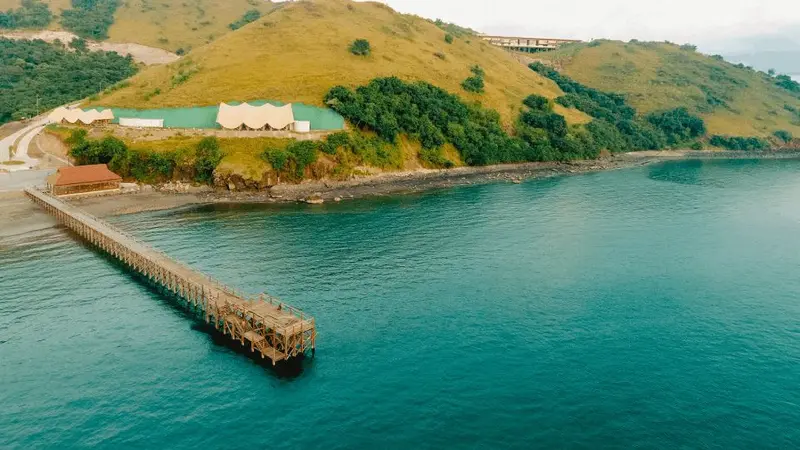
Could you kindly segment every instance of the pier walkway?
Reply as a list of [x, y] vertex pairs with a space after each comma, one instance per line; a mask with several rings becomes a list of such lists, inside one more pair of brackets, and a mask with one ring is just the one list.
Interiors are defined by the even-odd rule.
[[254, 353], [275, 363], [305, 354], [308, 349], [314, 352], [316, 339], [315, 320], [301, 311], [264, 294], [256, 298], [249, 298], [200, 272], [185, 265], [101, 220], [38, 189], [29, 188], [24, 191], [33, 201], [55, 216], [59, 222], [154, 284], [181, 299], [189, 309], [211, 323], [225, 335], [247, 347]]

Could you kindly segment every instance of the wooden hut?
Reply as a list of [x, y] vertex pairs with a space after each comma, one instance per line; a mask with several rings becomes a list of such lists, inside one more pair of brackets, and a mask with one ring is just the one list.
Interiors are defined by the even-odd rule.
[[59, 168], [58, 171], [47, 178], [47, 186], [51, 193], [56, 196], [102, 191], [119, 190], [122, 179], [120, 176], [109, 170], [105, 164], [98, 164], [94, 165], [89, 165]]

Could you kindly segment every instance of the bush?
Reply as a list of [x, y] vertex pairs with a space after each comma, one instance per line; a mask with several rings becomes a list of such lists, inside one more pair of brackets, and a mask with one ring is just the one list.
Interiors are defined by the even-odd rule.
[[762, 139], [754, 137], [746, 137], [726, 136], [716, 135], [711, 138], [710, 143], [713, 146], [723, 148], [729, 150], [743, 150], [747, 151], [754, 150], [763, 150], [769, 148], [769, 143]]
[[523, 104], [533, 110], [542, 111], [552, 111], [552, 105], [549, 99], [540, 95], [532, 94], [524, 99]]
[[523, 113], [520, 117], [520, 121], [524, 124], [532, 128], [538, 128], [547, 131], [549, 135], [554, 136], [562, 137], [566, 135], [568, 130], [567, 123], [563, 116], [555, 113], [536, 110], [531, 110]]
[[785, 143], [789, 143], [793, 140], [793, 136], [791, 132], [784, 130], [778, 130], [773, 133], [775, 137], [779, 139]]
[[784, 89], [794, 93], [800, 93], [800, 84], [787, 75], [777, 75], [775, 78], [776, 85]]
[[586, 126], [587, 131], [589, 132], [598, 148], [607, 150], [613, 153], [629, 151], [630, 145], [624, 134], [613, 124], [602, 120], [594, 120]]
[[690, 145], [690, 148], [691, 150], [700, 151], [704, 149], [704, 147], [703, 143], [699, 141], [696, 141]]
[[222, 153], [220, 149], [219, 142], [216, 137], [204, 137], [198, 144], [196, 148], [195, 155], [194, 169], [195, 173], [195, 180], [202, 183], [211, 183], [213, 180], [213, 174], [215, 169], [222, 159]]
[[340, 148], [349, 148], [351, 144], [350, 133], [343, 131], [328, 135], [324, 142], [320, 144], [320, 151], [327, 154], [335, 155]]
[[476, 78], [477, 77], [484, 78], [485, 76], [485, 72], [481, 66], [479, 65], [474, 65], [470, 67], [470, 70]]
[[454, 38], [452, 34], [447, 33], [445, 36], [445, 42], [449, 44], [451, 44], [454, 42]]
[[356, 39], [352, 44], [350, 48], [350, 52], [355, 55], [360, 56], [368, 56], [371, 52], [371, 46], [368, 40], [362, 39]]
[[244, 26], [257, 20], [261, 17], [261, 11], [254, 9], [246, 11], [243, 17], [232, 23], [227, 26], [232, 30], [236, 30]]
[[647, 116], [647, 121], [660, 130], [665, 134], [668, 144], [674, 145], [691, 140], [704, 135], [706, 131], [706, 127], [702, 118], [690, 114], [686, 108], [677, 108], [675, 109], [652, 113]]
[[577, 109], [595, 118], [602, 119], [612, 122], [625, 119], [633, 119], [636, 114], [635, 109], [628, 104], [624, 96], [618, 94], [602, 92], [579, 83], [561, 74], [554, 69], [539, 62], [528, 65], [532, 70], [552, 80], [561, 88], [565, 95], [555, 100], [563, 106]]
[[317, 144], [312, 141], [295, 141], [287, 145], [285, 149], [275, 148], [267, 148], [261, 153], [261, 158], [268, 162], [273, 168], [278, 173], [284, 172], [289, 173], [294, 179], [302, 179], [307, 167], [317, 161]]
[[469, 77], [462, 82], [462, 88], [466, 91], [474, 93], [483, 93], [485, 85], [482, 77], [477, 76]]
[[683, 44], [685, 45], [681, 45], [680, 48], [681, 50], [693, 52], [697, 51], [697, 46], [692, 44]]

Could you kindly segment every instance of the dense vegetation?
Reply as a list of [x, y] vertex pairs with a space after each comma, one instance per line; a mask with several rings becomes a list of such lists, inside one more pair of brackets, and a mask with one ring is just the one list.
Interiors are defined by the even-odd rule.
[[748, 137], [726, 136], [715, 135], [710, 140], [710, 144], [716, 147], [723, 148], [727, 150], [761, 150], [768, 149], [770, 146], [769, 142], [763, 139], [755, 137]]
[[709, 56], [700, 53], [691, 45], [680, 46], [666, 42], [641, 42], [633, 40], [629, 42], [609, 41], [595, 41], [590, 44], [573, 44], [537, 56], [543, 60], [549, 61], [563, 74], [587, 86], [602, 91], [623, 94], [628, 103], [636, 109], [642, 118], [654, 112], [684, 108], [691, 114], [703, 118], [709, 135], [735, 135], [767, 137], [780, 128], [800, 135], [800, 117], [784, 110], [784, 104], [796, 108], [800, 105], [800, 85], [787, 76], [761, 72], [743, 64], [732, 64], [719, 55]]
[[34, 116], [43, 111], [86, 97], [102, 90], [134, 74], [136, 69], [130, 58], [122, 57], [112, 52], [100, 52], [70, 51], [56, 44], [49, 44], [42, 41], [32, 41], [0, 39], [0, 124], [13, 120]]
[[62, 13], [61, 23], [64, 28], [73, 32], [79, 36], [90, 39], [101, 40], [108, 38], [108, 30], [114, 22], [114, 14], [120, 5], [120, 0], [72, 0], [72, 9], [64, 10]]
[[194, 148], [184, 147], [168, 151], [156, 151], [145, 149], [130, 148], [120, 139], [110, 136], [100, 139], [88, 139], [86, 129], [76, 129], [66, 141], [70, 146], [69, 154], [73, 157], [78, 165], [93, 164], [108, 164], [111, 170], [126, 178], [132, 178], [144, 182], [161, 182], [176, 179], [189, 179], [202, 183], [209, 183], [213, 181], [213, 173], [223, 156], [216, 138], [210, 137], [202, 139]]
[[561, 88], [565, 95], [556, 99], [557, 103], [567, 107], [574, 107], [596, 119], [586, 127], [595, 137], [601, 147], [613, 152], [632, 150], [655, 150], [669, 146], [689, 145], [692, 141], [705, 135], [706, 129], [703, 119], [689, 113], [686, 107], [654, 112], [643, 118], [638, 115], [636, 109], [627, 102], [625, 96], [619, 94], [603, 92], [586, 86], [539, 62], [530, 65], [531, 69], [552, 80]]
[[5, 12], [0, 12], [0, 29], [46, 28], [52, 20], [53, 16], [48, 5], [38, 0], [22, 0], [21, 6], [15, 10], [9, 10]]
[[232, 30], [236, 30], [244, 26], [257, 20], [261, 17], [261, 12], [256, 9], [251, 9], [244, 13], [243, 17], [232, 23], [228, 26]]

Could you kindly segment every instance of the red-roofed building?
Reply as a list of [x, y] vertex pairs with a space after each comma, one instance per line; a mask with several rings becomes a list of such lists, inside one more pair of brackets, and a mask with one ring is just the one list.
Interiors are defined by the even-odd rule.
[[97, 164], [95, 165], [89, 165], [59, 168], [58, 171], [47, 178], [47, 185], [53, 195], [65, 195], [99, 191], [116, 190], [120, 189], [121, 177], [108, 169], [105, 164]]

